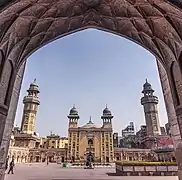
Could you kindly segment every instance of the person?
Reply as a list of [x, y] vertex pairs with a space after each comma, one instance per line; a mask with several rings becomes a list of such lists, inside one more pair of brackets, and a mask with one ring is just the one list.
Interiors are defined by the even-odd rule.
[[5, 170], [9, 169], [8, 168], [8, 167], [9, 155], [6, 160], [6, 163]]
[[14, 168], [14, 164], [15, 166], [14, 162], [14, 160], [13, 158], [9, 165], [9, 169], [8, 173], [9, 175], [11, 171], [11, 174], [14, 174], [14, 170], [13, 172]]

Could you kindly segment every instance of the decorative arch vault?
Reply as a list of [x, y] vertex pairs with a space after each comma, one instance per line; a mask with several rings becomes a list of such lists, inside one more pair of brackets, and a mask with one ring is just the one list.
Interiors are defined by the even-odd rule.
[[180, 7], [180, 0], [103, 0], [15, 0], [3, 0], [0, 4], [0, 164], [0, 180], [4, 179], [1, 170], [4, 166], [5, 159], [12, 126], [21, 84], [21, 80], [23, 72], [21, 66], [30, 54], [39, 48], [56, 39], [71, 33], [88, 28], [94, 28], [110, 32], [127, 38], [137, 43], [150, 51], [163, 66], [169, 79], [169, 84], [181, 134], [182, 136], [182, 78], [181, 71], [182, 33], [182, 10]]
[[182, 33], [181, 29], [182, 23], [182, 10], [164, 0], [85, 0], [20, 0], [1, 10], [0, 17], [0, 49], [3, 49], [6, 58], [16, 63], [17, 67], [34, 51], [42, 46], [55, 39], [77, 31], [91, 27], [111, 32], [132, 40], [144, 47], [154, 54], [157, 58], [161, 60], [163, 64], [169, 65], [172, 61], [180, 56], [180, 51], [182, 48]]

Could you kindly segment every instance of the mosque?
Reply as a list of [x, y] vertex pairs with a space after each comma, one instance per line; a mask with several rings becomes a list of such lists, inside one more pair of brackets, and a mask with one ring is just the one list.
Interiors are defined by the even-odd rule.
[[113, 116], [110, 110], [106, 107], [103, 111], [103, 113], [101, 117], [102, 121], [102, 126], [98, 127], [93, 123], [91, 117], [87, 124], [80, 126], [78, 125], [79, 115], [78, 111], [77, 110], [74, 105], [74, 107], [70, 110], [70, 112], [68, 116], [69, 121], [68, 134], [68, 157], [73, 161], [84, 161], [88, 154], [91, 152], [94, 158], [95, 163], [96, 162], [112, 162], [114, 158], [113, 141], [113, 135], [112, 122]]

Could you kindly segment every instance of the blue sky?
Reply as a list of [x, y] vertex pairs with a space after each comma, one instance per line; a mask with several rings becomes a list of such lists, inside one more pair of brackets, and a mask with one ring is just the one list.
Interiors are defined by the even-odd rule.
[[74, 103], [79, 112], [80, 116], [79, 124], [82, 125], [88, 122], [90, 115], [95, 125], [100, 125], [102, 121], [100, 117], [107, 103], [114, 116], [113, 123], [114, 131], [120, 132], [130, 121], [134, 122], [137, 130], [139, 130], [140, 125], [145, 123], [143, 108], [140, 104], [141, 93], [146, 77], [155, 90], [155, 94], [159, 97], [159, 111], [161, 126], [167, 122], [167, 117], [157, 68], [154, 56], [142, 47], [122, 37], [101, 31], [92, 29], [87, 30], [81, 31], [57, 40], [49, 44], [38, 50], [29, 57], [24, 77], [15, 121], [15, 125], [20, 125], [22, 117], [23, 106], [22, 101], [31, 82], [36, 78], [40, 91], [40, 104], [37, 116], [36, 125], [36, 131], [42, 136], [48, 135], [51, 131], [62, 136], [67, 136], [68, 121], [67, 116]]

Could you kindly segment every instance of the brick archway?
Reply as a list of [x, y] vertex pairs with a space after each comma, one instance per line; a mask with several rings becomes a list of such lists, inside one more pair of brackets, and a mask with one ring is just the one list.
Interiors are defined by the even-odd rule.
[[[4, 163], [6, 153], [2, 152], [3, 146], [7, 150], [11, 127], [13, 120], [13, 115], [17, 103], [19, 90], [21, 85], [21, 77], [18, 82], [17, 78], [22, 76], [24, 70], [20, 70], [21, 74], [17, 76], [18, 71], [28, 56], [32, 54], [35, 50], [56, 39], [83, 29], [92, 27], [113, 33], [123, 36], [137, 43], [150, 51], [160, 62], [166, 71], [168, 77], [175, 109], [177, 113], [178, 123], [182, 122], [182, 79], [181, 68], [182, 34], [182, 11], [181, 9], [165, 0], [78, 0], [17, 0], [0, 10], [0, 143], [1, 147], [0, 152], [0, 162]], [[11, 96], [14, 91], [17, 91], [16, 95]], [[3, 174], [0, 168], [0, 179], [2, 179], [1, 174]], [[15, 83], [19, 85], [14, 86]]]

